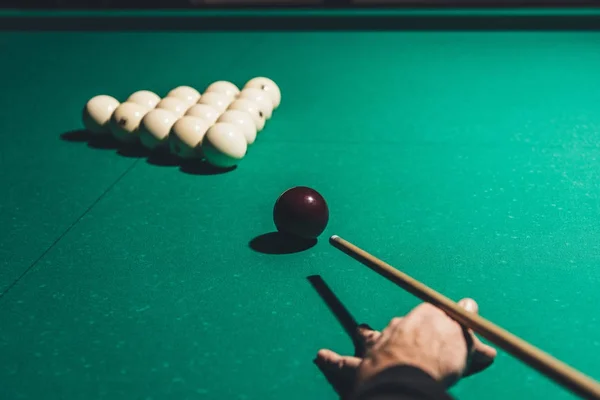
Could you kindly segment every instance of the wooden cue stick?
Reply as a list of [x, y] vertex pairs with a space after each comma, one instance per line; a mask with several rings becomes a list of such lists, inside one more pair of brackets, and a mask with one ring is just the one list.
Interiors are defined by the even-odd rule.
[[420, 282], [338, 236], [334, 235], [330, 239], [331, 244], [386, 278], [422, 300], [431, 303], [444, 311], [452, 318], [464, 326], [471, 329], [496, 345], [573, 392], [583, 398], [588, 399], [600, 399], [600, 384], [586, 375], [544, 352], [522, 339], [476, 314], [467, 311], [451, 300]]

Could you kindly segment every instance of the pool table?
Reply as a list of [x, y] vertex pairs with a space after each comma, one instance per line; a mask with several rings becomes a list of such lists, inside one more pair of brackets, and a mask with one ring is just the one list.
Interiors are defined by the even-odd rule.
[[[475, 297], [483, 316], [593, 377], [600, 378], [600, 10], [300, 10], [257, 11], [53, 12], [1, 11], [0, 16], [0, 70], [3, 80], [0, 101], [0, 399], [334, 399], [337, 395], [312, 360], [320, 347], [353, 353], [347, 322], [367, 323], [379, 329], [420, 302], [330, 245], [327, 238], [336, 233], [453, 299]], [[240, 85], [256, 75], [273, 78], [282, 89], [282, 103], [237, 168], [223, 173], [103, 141], [99, 143], [82, 130], [81, 110], [88, 98], [104, 92], [122, 100], [139, 88], [163, 95], [180, 84], [202, 89], [220, 78]], [[502, 351], [489, 371], [462, 381], [450, 391], [459, 399], [570, 399], [574, 396]], [[329, 202], [330, 225], [315, 245], [291, 248], [273, 233], [272, 208], [280, 192], [297, 184], [316, 188]]]

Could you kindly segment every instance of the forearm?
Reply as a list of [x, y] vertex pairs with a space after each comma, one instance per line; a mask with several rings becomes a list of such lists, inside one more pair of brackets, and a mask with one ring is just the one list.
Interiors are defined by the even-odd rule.
[[366, 381], [358, 385], [354, 393], [350, 398], [352, 400], [452, 400], [452, 397], [448, 394], [443, 386], [429, 375], [417, 368], [409, 366], [394, 366], [386, 369], [373, 376]]

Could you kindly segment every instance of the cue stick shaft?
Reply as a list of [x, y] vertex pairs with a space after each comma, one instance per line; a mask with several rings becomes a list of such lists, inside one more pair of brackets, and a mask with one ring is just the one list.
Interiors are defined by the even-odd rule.
[[471, 329], [475, 332], [558, 383], [585, 399], [600, 399], [600, 384], [579, 371], [546, 353], [522, 339], [476, 314], [467, 311], [453, 301], [413, 278], [338, 236], [334, 235], [330, 239], [331, 244], [397, 285], [424, 301], [432, 304], [443, 310], [452, 318], [464, 326]]

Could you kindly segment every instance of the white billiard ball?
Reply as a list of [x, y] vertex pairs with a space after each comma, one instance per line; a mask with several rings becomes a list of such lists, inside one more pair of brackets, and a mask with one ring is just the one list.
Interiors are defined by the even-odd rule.
[[224, 112], [225, 110], [233, 100], [233, 98], [231, 98], [227, 95], [223, 93], [213, 92], [205, 92], [201, 97], [197, 104], [204, 104], [209, 105], [213, 107], [220, 113]]
[[218, 122], [209, 129], [202, 142], [202, 151], [207, 161], [212, 165], [223, 168], [228, 168], [237, 165], [245, 155], [247, 151], [247, 143], [243, 133], [237, 125], [230, 123]]
[[139, 136], [139, 129], [142, 118], [147, 114], [148, 109], [136, 103], [126, 102], [120, 105], [116, 108], [111, 117], [110, 124], [110, 129], [115, 138], [124, 143], [132, 143], [138, 140]]
[[189, 106], [197, 103], [201, 96], [197, 90], [192, 87], [188, 86], [180, 86], [173, 89], [168, 93], [166, 97], [173, 97], [178, 98], [184, 101]]
[[120, 105], [119, 101], [112, 97], [107, 95], [97, 95], [90, 99], [86, 104], [83, 110], [82, 120], [86, 129], [95, 134], [105, 134], [110, 133], [109, 125], [110, 119], [115, 109]]
[[273, 109], [273, 104], [271, 99], [269, 95], [265, 91], [255, 88], [245, 88], [240, 92], [239, 98], [244, 98], [255, 102], [259, 107], [265, 116], [266, 119], [270, 119], [272, 115]]
[[210, 126], [207, 122], [200, 118], [191, 116], [185, 116], [176, 121], [172, 128], [169, 137], [170, 148], [172, 153], [184, 159], [190, 159], [201, 158], [202, 155], [201, 146], [202, 141], [206, 133]]
[[167, 110], [171, 112], [178, 118], [182, 117], [190, 106], [182, 100], [178, 98], [172, 97], [165, 97], [157, 104], [156, 108], [163, 109]]
[[211, 84], [206, 88], [205, 92], [213, 92], [226, 94], [228, 96], [232, 99], [236, 97], [241, 92], [236, 85], [230, 82], [226, 81], [216, 81]]
[[271, 97], [274, 109], [277, 109], [279, 107], [281, 100], [281, 93], [280, 89], [276, 83], [270, 79], [265, 77], [255, 77], [246, 83], [245, 88], [257, 88], [262, 90], [269, 94]]
[[238, 110], [228, 110], [218, 118], [217, 122], [231, 123], [239, 127], [241, 132], [243, 133], [246, 139], [248, 146], [254, 143], [256, 138], [257, 132], [256, 126], [251, 116], [246, 112]]
[[170, 111], [163, 109], [153, 109], [146, 114], [142, 119], [139, 131], [140, 140], [145, 147], [152, 150], [156, 148], [165, 146], [168, 142], [169, 133], [173, 125], [177, 121], [177, 117]]
[[237, 99], [229, 106], [228, 110], [236, 110], [243, 111], [249, 114], [253, 120], [255, 124], [257, 131], [260, 132], [264, 128], [265, 122], [265, 117], [263, 113], [260, 109], [256, 102], [246, 99]]
[[215, 123], [218, 118], [219, 118], [220, 114], [214, 107], [206, 104], [197, 104], [188, 109], [185, 115], [191, 116], [198, 117], [203, 119], [211, 125]]
[[135, 92], [128, 97], [127, 102], [135, 103], [141, 105], [149, 110], [155, 108], [161, 99], [156, 93], [146, 90], [141, 90]]

